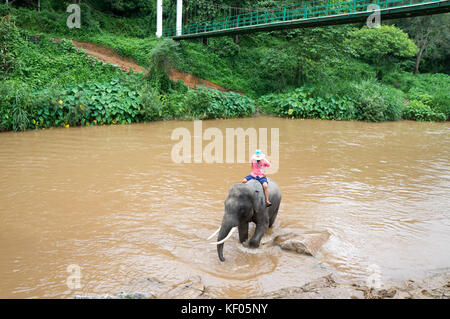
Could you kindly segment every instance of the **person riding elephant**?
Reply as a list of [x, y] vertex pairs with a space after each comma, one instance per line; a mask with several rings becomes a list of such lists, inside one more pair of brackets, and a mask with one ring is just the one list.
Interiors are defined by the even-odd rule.
[[269, 199], [268, 183], [265, 172], [265, 167], [270, 167], [270, 163], [265, 157], [261, 150], [257, 149], [251, 159], [251, 164], [252, 172], [243, 179], [242, 183], [246, 183], [250, 180], [255, 179], [260, 182], [264, 190], [266, 206], [269, 207], [272, 205]]
[[225, 201], [225, 211], [220, 228], [207, 239], [210, 239], [218, 233], [217, 242], [213, 243], [217, 245], [217, 250], [219, 258], [222, 262], [225, 261], [223, 254], [223, 246], [225, 241], [230, 238], [234, 231], [238, 228], [240, 242], [242, 243], [248, 240], [248, 230], [250, 221], [257, 225], [254, 234], [249, 241], [249, 246], [253, 248], [259, 247], [261, 239], [269, 227], [272, 227], [278, 212], [281, 200], [281, 191], [278, 185], [271, 179], [267, 177], [267, 181], [270, 186], [269, 201], [273, 204], [269, 207], [266, 206], [266, 200], [262, 185], [258, 180], [252, 179], [245, 183], [236, 183], [231, 186], [229, 190], [227, 199]]

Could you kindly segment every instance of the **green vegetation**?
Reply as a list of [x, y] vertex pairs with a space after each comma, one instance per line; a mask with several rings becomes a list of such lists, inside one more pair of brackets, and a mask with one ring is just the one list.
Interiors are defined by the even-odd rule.
[[[440, 25], [448, 28], [450, 15], [446, 14], [431, 18], [415, 18], [396, 21], [392, 24], [372, 29], [359, 25], [349, 25], [290, 30], [239, 36], [238, 45], [231, 37], [211, 38], [207, 46], [195, 40], [177, 43], [168, 39], [157, 40], [154, 36], [155, 28], [155, 1], [140, 0], [120, 1], [82, 1], [82, 29], [69, 29], [66, 25], [68, 1], [41, 0], [41, 11], [37, 12], [33, 6], [35, 1], [16, 1], [13, 6], [0, 3], [0, 130], [15, 130], [84, 125], [95, 125], [177, 119], [206, 119], [250, 116], [255, 113], [255, 104], [260, 112], [284, 117], [344, 120], [389, 121], [404, 119], [423, 121], [444, 121], [450, 119], [450, 80], [448, 65], [448, 32], [434, 30]], [[105, 64], [77, 50], [71, 42], [65, 38], [91, 42], [112, 49], [122, 56], [130, 57], [149, 71], [148, 77], [141, 73], [127, 73], [110, 64]], [[187, 88], [182, 82], [174, 83], [167, 76], [171, 68], [176, 68], [245, 95], [202, 88], [195, 90]], [[186, 5], [191, 14], [190, 19], [208, 19], [220, 13], [209, 1], [200, 0]], [[276, 2], [269, 0], [241, 1], [241, 7], [275, 6]], [[175, 0], [166, 4], [166, 23], [174, 23]], [[215, 5], [231, 5], [231, 1], [219, 0]], [[424, 39], [423, 30], [432, 30]]]
[[345, 95], [327, 94], [323, 94], [313, 88], [299, 88], [288, 93], [280, 94], [271, 94], [261, 97], [258, 102], [266, 112], [280, 115], [286, 117], [343, 120], [359, 120], [375, 122], [386, 121], [392, 121], [401, 119], [403, 104], [403, 93], [391, 87], [379, 84], [375, 81], [364, 81], [359, 83], [352, 83], [347, 89]]
[[[82, 27], [79, 29], [75, 28], [69, 29], [66, 24], [69, 14], [65, 12], [68, 5], [74, 1], [50, 1], [41, 0], [41, 10], [39, 13], [29, 7], [15, 6], [8, 6], [2, 3], [0, 5], [0, 16], [5, 16], [9, 14], [14, 17], [16, 23], [21, 27], [35, 33], [44, 33], [52, 36], [59, 37], [76, 38], [80, 39], [105, 33], [112, 34], [119, 36], [136, 37], [147, 37], [154, 34], [154, 31], [148, 27], [155, 24], [154, 13], [146, 16], [130, 17], [118, 16], [101, 12], [92, 5], [95, 1], [90, 2], [82, 1], [80, 4], [82, 15]], [[119, 1], [124, 3], [129, 1]]]

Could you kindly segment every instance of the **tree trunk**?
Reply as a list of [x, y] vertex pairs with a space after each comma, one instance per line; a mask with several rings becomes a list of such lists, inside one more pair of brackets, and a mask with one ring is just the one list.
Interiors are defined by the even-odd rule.
[[414, 72], [415, 75], [418, 74], [419, 70], [419, 67], [422, 55], [424, 51], [425, 47], [421, 47], [416, 57], [416, 60]]

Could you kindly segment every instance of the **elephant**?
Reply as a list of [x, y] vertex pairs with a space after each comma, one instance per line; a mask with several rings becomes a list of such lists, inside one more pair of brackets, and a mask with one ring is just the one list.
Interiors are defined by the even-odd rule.
[[255, 222], [256, 228], [253, 237], [248, 241], [250, 248], [255, 248], [259, 247], [261, 239], [268, 228], [272, 226], [277, 216], [281, 200], [281, 191], [278, 185], [272, 179], [268, 178], [269, 192], [269, 199], [272, 204], [270, 207], [266, 207], [266, 203], [263, 188], [260, 182], [256, 180], [251, 180], [246, 183], [235, 183], [230, 187], [227, 198], [224, 203], [225, 211], [220, 228], [207, 239], [210, 239], [219, 232], [217, 242], [213, 243], [217, 245], [217, 250], [220, 261], [224, 262], [223, 251], [224, 242], [229, 239], [237, 227], [239, 232], [239, 241], [242, 243], [248, 240], [248, 228], [249, 222]]

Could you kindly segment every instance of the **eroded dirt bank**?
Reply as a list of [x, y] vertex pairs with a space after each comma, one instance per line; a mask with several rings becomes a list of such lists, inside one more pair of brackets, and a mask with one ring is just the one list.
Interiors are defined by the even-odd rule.
[[[146, 69], [136, 63], [132, 58], [122, 57], [114, 51], [110, 49], [92, 43], [73, 40], [73, 44], [79, 49], [85, 50], [86, 54], [106, 63], [110, 63], [117, 66], [122, 70], [128, 72], [132, 69], [135, 72], [149, 73]], [[191, 88], [196, 88], [201, 85], [204, 85], [205, 87], [215, 89], [221, 91], [228, 91], [226, 88], [195, 76], [172, 68], [169, 76], [171, 80], [175, 82], [179, 80], [183, 81], [185, 85]]]

